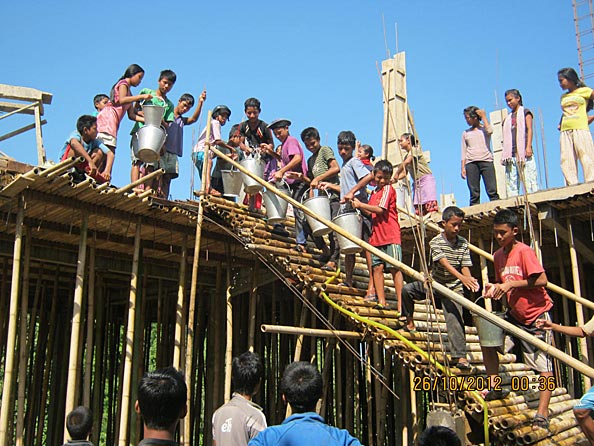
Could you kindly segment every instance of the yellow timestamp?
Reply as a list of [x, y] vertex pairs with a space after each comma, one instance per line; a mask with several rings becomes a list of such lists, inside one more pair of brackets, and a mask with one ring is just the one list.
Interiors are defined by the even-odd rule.
[[502, 381], [501, 377], [497, 376], [490, 377], [466, 375], [467, 376], [452, 376], [430, 377], [424, 376], [420, 377], [416, 376], [413, 380], [413, 390], [418, 391], [433, 391], [442, 390], [454, 392], [455, 391], [470, 391], [497, 390], [501, 390]]
[[511, 390], [515, 392], [522, 392], [531, 390], [548, 391], [552, 391], [556, 389], [556, 382], [553, 376], [520, 375], [522, 376], [512, 376], [510, 382]]

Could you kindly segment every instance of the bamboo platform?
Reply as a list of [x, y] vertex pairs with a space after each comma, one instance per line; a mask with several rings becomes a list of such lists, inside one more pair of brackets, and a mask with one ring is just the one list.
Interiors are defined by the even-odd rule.
[[[352, 329], [379, 344], [415, 376], [412, 385], [428, 394], [441, 395], [444, 401], [454, 401], [450, 409], [463, 411], [467, 418], [468, 441], [476, 437], [484, 418], [484, 411], [487, 411], [491, 444], [508, 445], [580, 444], [586, 441], [573, 415], [572, 409], [577, 400], [570, 396], [566, 388], [556, 385], [550, 405], [550, 429], [533, 429], [531, 424], [538, 404], [539, 377], [525, 364], [517, 362], [514, 354], [500, 356], [500, 373], [503, 388], [510, 390], [509, 396], [502, 400], [487, 402], [485, 409], [470, 390], [480, 390], [488, 386], [476, 329], [471, 326], [465, 327], [471, 370], [460, 370], [448, 364], [449, 344], [442, 312], [427, 303], [416, 303], [414, 317], [418, 333], [409, 333], [403, 330], [396, 311], [376, 308], [363, 300], [368, 278], [363, 258], [358, 257], [353, 288], [338, 286], [343, 276], [328, 284], [333, 274], [320, 269], [319, 257], [321, 253], [310, 243], [307, 253], [301, 254], [291, 249], [295, 239], [282, 239], [269, 232], [272, 228], [261, 216], [248, 215], [243, 208], [220, 198], [206, 196], [203, 203], [209, 214], [216, 214], [238, 233], [248, 248], [259, 253], [265, 261], [282, 271], [287, 278], [307, 288], [319, 296], [323, 292], [344, 309], [363, 317], [364, 320], [349, 319]], [[452, 377], [437, 370], [425, 358], [402, 341], [401, 336], [432, 355], [437, 360], [445, 365]], [[396, 305], [391, 279], [386, 274], [387, 300], [392, 306]], [[399, 331], [401, 337], [396, 337], [380, 328], [370, 325], [370, 320]], [[480, 211], [478, 216], [471, 217], [471, 221], [478, 221], [486, 215], [492, 216], [493, 212]], [[294, 221], [288, 220], [287, 229], [293, 233]]]

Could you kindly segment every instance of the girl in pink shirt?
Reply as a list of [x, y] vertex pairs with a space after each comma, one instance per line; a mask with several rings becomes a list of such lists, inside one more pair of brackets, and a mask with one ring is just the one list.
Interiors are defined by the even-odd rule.
[[[143, 68], [136, 64], [132, 64], [127, 68], [125, 72], [112, 87], [110, 94], [110, 99], [106, 106], [101, 110], [97, 117], [98, 138], [115, 154], [119, 126], [126, 112], [131, 120], [143, 122], [143, 117], [136, 114], [131, 106], [134, 102], [153, 98], [150, 94], [143, 94], [134, 96], [130, 95], [130, 86], [139, 86], [144, 76], [144, 72]], [[106, 171], [111, 173], [111, 166], [106, 166]]]

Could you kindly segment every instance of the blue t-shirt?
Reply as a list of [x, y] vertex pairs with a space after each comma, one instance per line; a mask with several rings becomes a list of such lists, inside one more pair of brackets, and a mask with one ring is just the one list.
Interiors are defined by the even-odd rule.
[[281, 425], [274, 426], [270, 427], [259, 433], [256, 437], [249, 441], [248, 446], [291, 446], [295, 445], [332, 446], [357, 446], [361, 445], [360, 441], [354, 437], [346, 430], [327, 425], [321, 416], [314, 412], [307, 412], [295, 414], [285, 419]]
[[180, 116], [176, 116], [169, 126], [167, 130], [167, 137], [165, 145], [167, 152], [175, 154], [182, 158], [183, 152], [183, 128], [187, 123], [187, 118]]
[[[340, 193], [341, 199], [354, 187], [357, 185], [360, 180], [370, 174], [370, 171], [360, 159], [356, 157], [353, 157], [346, 161], [343, 165], [340, 172]], [[368, 203], [368, 196], [366, 188], [364, 187], [355, 194], [355, 198], [359, 199], [362, 203]], [[343, 205], [343, 210], [350, 207], [350, 204], [346, 205]]]
[[99, 149], [105, 154], [107, 154], [109, 150], [103, 143], [103, 142], [97, 139], [94, 139], [86, 143], [78, 131], [73, 131], [69, 136], [65, 142], [60, 152], [58, 160], [61, 160], [64, 155], [69, 144], [72, 139], [77, 139], [81, 144], [84, 148], [86, 152], [90, 155], [94, 150]]

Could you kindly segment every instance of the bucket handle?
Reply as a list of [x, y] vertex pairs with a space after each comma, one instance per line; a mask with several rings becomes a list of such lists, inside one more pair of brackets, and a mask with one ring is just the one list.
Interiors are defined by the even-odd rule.
[[[157, 96], [153, 96], [153, 98], [151, 99], [146, 99], [142, 101], [141, 102], [141, 106], [148, 105], [157, 105], [161, 106], [166, 107], [167, 105], [166, 101], [161, 98]], [[162, 105], [160, 104], [149, 103], [149, 101], [154, 101], [152, 100], [157, 100], [162, 102]]]
[[[308, 198], [315, 198], [310, 194], [312, 194], [315, 189], [313, 189], [310, 187], [304, 191], [304, 192], [301, 198], [301, 202], [303, 205], [304, 199], [307, 195], [311, 195]], [[316, 190], [320, 191], [325, 193], [328, 198], [329, 196], [328, 192], [324, 189], [318, 189]], [[319, 193], [321, 192], [317, 192], [319, 197]]]

